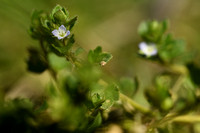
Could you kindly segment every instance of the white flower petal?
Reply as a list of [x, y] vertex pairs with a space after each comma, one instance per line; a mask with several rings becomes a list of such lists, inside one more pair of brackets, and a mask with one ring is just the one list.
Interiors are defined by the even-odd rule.
[[145, 42], [141, 42], [139, 45], [140, 50], [143, 50], [147, 48], [147, 44]]
[[66, 34], [67, 37], [70, 33], [69, 29]]
[[64, 25], [62, 25], [59, 27], [59, 31], [63, 31], [66, 32], [66, 29]]
[[69, 29], [63, 38], [68, 36], [70, 33]]
[[55, 29], [55, 30], [52, 31], [52, 34], [57, 37], [59, 36], [59, 31]]
[[153, 52], [152, 50], [151, 54], [152, 56], [157, 54], [157, 49], [155, 45], [152, 45]]

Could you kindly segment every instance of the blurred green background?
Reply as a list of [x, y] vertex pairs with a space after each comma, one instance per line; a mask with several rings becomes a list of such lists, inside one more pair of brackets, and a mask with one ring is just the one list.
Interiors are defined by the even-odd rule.
[[[11, 97], [22, 96], [34, 97], [43, 92], [40, 88], [44, 87], [49, 78], [47, 73], [40, 75], [31, 73], [26, 70], [27, 47], [31, 46], [38, 45], [38, 42], [32, 39], [28, 34], [31, 14], [34, 9], [50, 12], [53, 7], [57, 4], [60, 4], [68, 9], [71, 17], [78, 15], [78, 22], [72, 31], [75, 33], [76, 44], [81, 46], [88, 51], [90, 48], [94, 49], [96, 46], [101, 45], [105, 51], [112, 53], [114, 57], [105, 67], [106, 71], [111, 75], [117, 79], [122, 76], [127, 76], [131, 77], [138, 76], [142, 88], [149, 84], [155, 74], [162, 70], [159, 66], [143, 60], [137, 56], [138, 44], [141, 40], [141, 39], [137, 33], [137, 28], [141, 21], [156, 19], [157, 20], [169, 19], [170, 23], [170, 27], [169, 31], [172, 32], [175, 37], [184, 39], [187, 43], [187, 49], [195, 49], [197, 53], [200, 48], [200, 14], [199, 10], [200, 4], [199, 0], [149, 0], [0, 0], [0, 71], [0, 89]], [[10, 89], [15, 90], [15, 93], [10, 94]], [[142, 99], [137, 101], [142, 103]]]

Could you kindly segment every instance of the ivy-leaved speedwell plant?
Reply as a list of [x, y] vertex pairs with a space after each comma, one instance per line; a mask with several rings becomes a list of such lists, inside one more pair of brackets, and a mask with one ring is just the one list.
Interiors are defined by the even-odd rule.
[[[196, 131], [196, 122], [200, 122], [199, 113], [199, 87], [200, 83], [197, 75], [200, 74], [200, 68], [192, 59], [190, 53], [186, 51], [186, 45], [184, 41], [175, 39], [171, 34], [166, 32], [168, 25], [167, 21], [158, 22], [154, 20], [142, 22], [139, 27], [138, 32], [142, 39], [138, 46], [138, 54], [141, 58], [156, 64], [164, 70], [156, 76], [151, 85], [144, 89], [144, 93], [149, 104], [149, 108], [139, 104], [133, 100], [136, 93], [139, 88], [139, 83], [144, 79], [125, 77], [119, 78], [119, 81], [113, 79], [104, 72], [103, 67], [113, 58], [110, 53], [102, 51], [102, 47], [99, 46], [94, 49], [87, 52], [82, 48], [75, 45], [75, 37], [73, 33], [73, 28], [77, 20], [77, 16], [71, 18], [68, 11], [64, 7], [57, 5], [49, 14], [42, 11], [34, 11], [31, 18], [31, 25], [29, 31], [30, 36], [34, 39], [38, 40], [39, 46], [32, 47], [28, 48], [29, 56], [26, 61], [28, 70], [35, 73], [41, 73], [48, 70], [52, 78], [52, 82], [48, 85], [46, 97], [40, 100], [40, 104], [34, 103], [27, 99], [17, 99], [7, 102], [0, 103], [1, 108], [0, 113], [0, 129], [13, 132], [54, 132], [58, 133], [62, 132], [78, 133], [105, 132], [109, 129], [110, 125], [117, 124], [124, 132], [137, 133], [178, 133], [178, 129], [182, 122], [189, 123], [189, 127]], [[191, 111], [194, 115], [190, 115]]]

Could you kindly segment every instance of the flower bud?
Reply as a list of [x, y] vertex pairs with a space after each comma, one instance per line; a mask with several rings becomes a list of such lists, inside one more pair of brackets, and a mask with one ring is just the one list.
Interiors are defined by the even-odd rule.
[[152, 31], [156, 31], [160, 30], [161, 24], [158, 23], [158, 21], [153, 21], [150, 23], [150, 27]]
[[53, 9], [51, 16], [53, 20], [53, 22], [57, 24], [62, 25], [62, 24], [65, 25], [69, 19], [69, 15], [68, 11], [64, 10], [66, 9], [58, 5]]

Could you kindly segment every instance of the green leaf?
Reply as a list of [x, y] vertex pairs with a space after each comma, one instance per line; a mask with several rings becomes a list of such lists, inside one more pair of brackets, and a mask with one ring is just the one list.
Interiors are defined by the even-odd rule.
[[29, 31], [28, 31], [32, 38], [37, 39], [42, 39], [45, 37], [48, 32], [47, 33], [46, 27], [43, 26], [41, 21], [46, 19], [47, 18], [47, 14], [46, 14], [41, 11], [37, 11], [35, 10], [32, 15], [31, 20], [31, 25]]
[[161, 40], [164, 33], [167, 29], [168, 25], [167, 21], [157, 22], [159, 21], [145, 21], [147, 22], [143, 22], [139, 25], [138, 32], [145, 41], [148, 42], [153, 43], [151, 42], [155, 43], [159, 43], [160, 39]]
[[68, 21], [67, 25], [69, 28], [69, 30], [71, 30], [75, 24], [77, 20], [77, 16], [73, 18]]
[[57, 70], [61, 70], [65, 68], [69, 68], [70, 64], [66, 59], [65, 57], [60, 57], [53, 53], [50, 53], [48, 56], [49, 63], [50, 65], [53, 69], [59, 71]]
[[105, 94], [106, 99], [112, 99], [113, 101], [117, 101], [119, 98], [119, 92], [118, 88], [115, 84], [112, 84], [108, 85], [108, 86], [105, 90], [104, 92]]
[[94, 55], [93, 57], [94, 53], [91, 49], [88, 54], [88, 60], [90, 63], [94, 63]]
[[88, 58], [89, 62], [94, 63], [100, 63], [99, 58], [99, 57], [102, 52], [102, 49], [99, 45], [98, 47], [93, 50], [94, 51], [90, 50], [88, 54]]
[[97, 94], [102, 98], [104, 98], [104, 91], [105, 87], [97, 83], [96, 83], [92, 84], [92, 86], [90, 87], [90, 91], [91, 95], [92, 96], [96, 94]]
[[94, 50], [94, 54], [98, 55], [102, 53], [102, 49], [101, 46], [97, 46]]
[[97, 84], [93, 84], [90, 89], [92, 100], [93, 104], [95, 105], [94, 107], [100, 106], [100, 108], [106, 110], [104, 109], [109, 109], [119, 98], [119, 91], [116, 85], [115, 84], [111, 84], [107, 86], [99, 85], [101, 84], [95, 83]]
[[102, 121], [102, 117], [100, 112], [99, 111], [96, 117], [95, 117], [91, 125], [88, 126], [90, 127], [86, 130], [89, 132], [92, 132], [93, 131], [98, 127], [101, 125]]
[[94, 108], [97, 108], [101, 106], [104, 101], [100, 94], [96, 93], [92, 96], [92, 102], [94, 106]]
[[60, 56], [65, 56], [66, 50], [65, 52], [61, 46], [60, 47], [58, 46], [54, 46], [56, 45], [52, 44], [51, 43], [50, 48], [52, 51], [53, 52], [57, 55]]
[[167, 20], [164, 20], [162, 23], [162, 31], [163, 33], [167, 30], [169, 26], [168, 27], [169, 23]]
[[176, 58], [181, 57], [185, 49], [186, 44], [185, 43], [183, 40], [177, 40], [173, 39], [171, 34], [168, 34], [164, 39], [160, 46], [159, 47], [159, 55], [161, 59], [165, 62], [170, 63], [174, 63], [172, 62], [176, 61]]
[[69, 54], [70, 50], [72, 47], [75, 41], [74, 39], [74, 35], [73, 33], [67, 41], [67, 44], [64, 46], [57, 46], [53, 44], [50, 45], [50, 49], [56, 54], [59, 56], [65, 56]]
[[119, 82], [119, 87], [121, 92], [126, 95], [130, 97], [131, 97], [135, 94], [138, 89], [138, 82], [136, 78], [134, 80], [131, 78], [123, 77], [125, 78], [121, 78]]
[[101, 85], [97, 83], [94, 83], [90, 88], [90, 94], [93, 105], [94, 105], [93, 108], [99, 108], [105, 100], [104, 89], [105, 89], [104, 86]]
[[48, 30], [50, 30], [51, 25], [49, 20], [47, 19], [43, 20], [41, 20], [42, 26]]
[[144, 34], [148, 33], [148, 27], [147, 22], [143, 22], [139, 25], [138, 30], [138, 34], [142, 35], [146, 35]]
[[101, 55], [100, 53], [99, 60], [100, 61], [105, 61], [106, 63], [110, 61], [112, 59], [112, 55], [109, 53], [102, 53]]
[[66, 56], [68, 54], [69, 50], [68, 48], [70, 48], [66, 45], [67, 46], [56, 46], [53, 44], [49, 45], [52, 47], [50, 47], [51, 49], [56, 55], [61, 56]]
[[62, 10], [62, 7], [60, 5], [56, 5], [53, 9], [50, 16], [52, 17], [53, 20], [53, 16], [57, 11]]
[[62, 10], [66, 16], [66, 18], [69, 18], [69, 13], [66, 9], [66, 8], [63, 7]]
[[187, 112], [191, 110], [195, 105], [196, 107], [197, 101], [197, 97], [195, 93], [196, 89], [196, 87], [193, 83], [189, 77], [185, 77], [184, 76], [183, 81], [178, 90], [176, 93], [178, 98], [176, 101], [174, 108], [177, 112]]
[[82, 82], [86, 85], [90, 85], [98, 81], [102, 74], [102, 73], [101, 69], [97, 66], [89, 65], [91, 64], [87, 64], [85, 65], [84, 65], [80, 68], [79, 69], [77, 74]]
[[102, 105], [101, 108], [104, 109], [109, 109], [119, 98], [119, 91], [116, 85], [112, 84], [111, 85], [107, 85], [109, 86], [104, 90], [105, 101]]
[[160, 75], [155, 78], [154, 86], [150, 87], [145, 90], [145, 94], [149, 102], [155, 107], [159, 109], [161, 110], [159, 111], [166, 111], [170, 109], [171, 107], [172, 109], [173, 104], [169, 91], [172, 86], [172, 80], [170, 76], [168, 75]]
[[91, 49], [88, 54], [88, 59], [90, 63], [96, 63], [101, 64], [101, 62], [105, 62], [106, 63], [111, 60], [112, 56], [110, 53], [108, 53], [102, 52], [102, 49], [99, 45], [97, 48], [92, 51]]
[[65, 50], [68, 51], [69, 51], [75, 42], [74, 38], [74, 34], [72, 34], [68, 41], [66, 47], [65, 45]]

